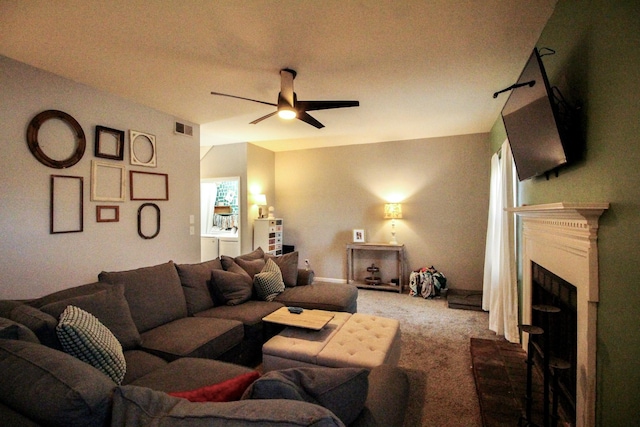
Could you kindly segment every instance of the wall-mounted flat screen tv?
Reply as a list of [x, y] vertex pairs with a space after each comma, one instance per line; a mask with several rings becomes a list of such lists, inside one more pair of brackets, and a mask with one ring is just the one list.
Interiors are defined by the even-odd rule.
[[561, 135], [561, 129], [557, 107], [538, 50], [534, 49], [502, 111], [502, 116], [511, 148], [519, 180], [522, 181], [543, 174], [567, 163], [569, 159], [567, 146], [569, 135]]

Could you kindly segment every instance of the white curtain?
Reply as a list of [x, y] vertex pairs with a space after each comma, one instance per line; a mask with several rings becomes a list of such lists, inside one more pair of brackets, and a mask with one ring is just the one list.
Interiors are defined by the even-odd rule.
[[514, 213], [505, 212], [505, 208], [513, 207], [515, 200], [515, 175], [512, 156], [508, 141], [504, 141], [499, 154], [494, 154], [491, 160], [491, 177], [490, 200], [486, 243], [482, 309], [489, 312], [489, 329], [503, 336], [511, 342], [519, 342], [518, 323], [518, 301], [515, 256]]

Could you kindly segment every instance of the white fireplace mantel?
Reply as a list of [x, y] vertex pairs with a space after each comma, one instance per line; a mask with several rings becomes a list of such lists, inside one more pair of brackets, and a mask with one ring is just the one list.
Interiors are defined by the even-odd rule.
[[[577, 287], [577, 309], [578, 313], [577, 338], [577, 370], [576, 423], [578, 427], [590, 427], [595, 425], [597, 318], [597, 305], [599, 297], [597, 236], [599, 218], [608, 207], [610, 203], [560, 203], [530, 205], [507, 209], [522, 218], [522, 324], [531, 324], [531, 293], [532, 283], [531, 264], [534, 262]], [[528, 335], [523, 340], [523, 347], [527, 349]]]

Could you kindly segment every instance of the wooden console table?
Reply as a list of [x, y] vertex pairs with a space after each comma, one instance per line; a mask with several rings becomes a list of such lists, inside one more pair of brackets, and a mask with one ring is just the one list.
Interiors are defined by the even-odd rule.
[[[403, 292], [404, 276], [405, 265], [404, 244], [372, 243], [352, 243], [347, 245], [346, 249], [347, 253], [347, 284], [353, 283], [359, 288], [384, 290], [391, 291]], [[370, 285], [364, 282], [355, 280], [354, 267], [354, 251], [391, 251], [396, 252], [397, 256], [398, 287], [390, 283], [385, 283], [374, 285]]]

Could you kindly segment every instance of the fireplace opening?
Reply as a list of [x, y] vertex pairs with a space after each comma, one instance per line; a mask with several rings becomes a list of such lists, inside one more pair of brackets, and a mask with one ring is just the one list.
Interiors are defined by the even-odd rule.
[[558, 375], [558, 390], [550, 390], [551, 394], [557, 393], [560, 418], [575, 426], [576, 417], [577, 327], [577, 288], [561, 278], [532, 261], [532, 306], [541, 305], [555, 306], [561, 310], [556, 313], [547, 313], [532, 309], [532, 324], [543, 328], [548, 340], [549, 348], [545, 348], [545, 335], [534, 335], [530, 337], [533, 342], [535, 367], [543, 374], [543, 361], [545, 357], [562, 359], [570, 364], [571, 368], [553, 373]]

